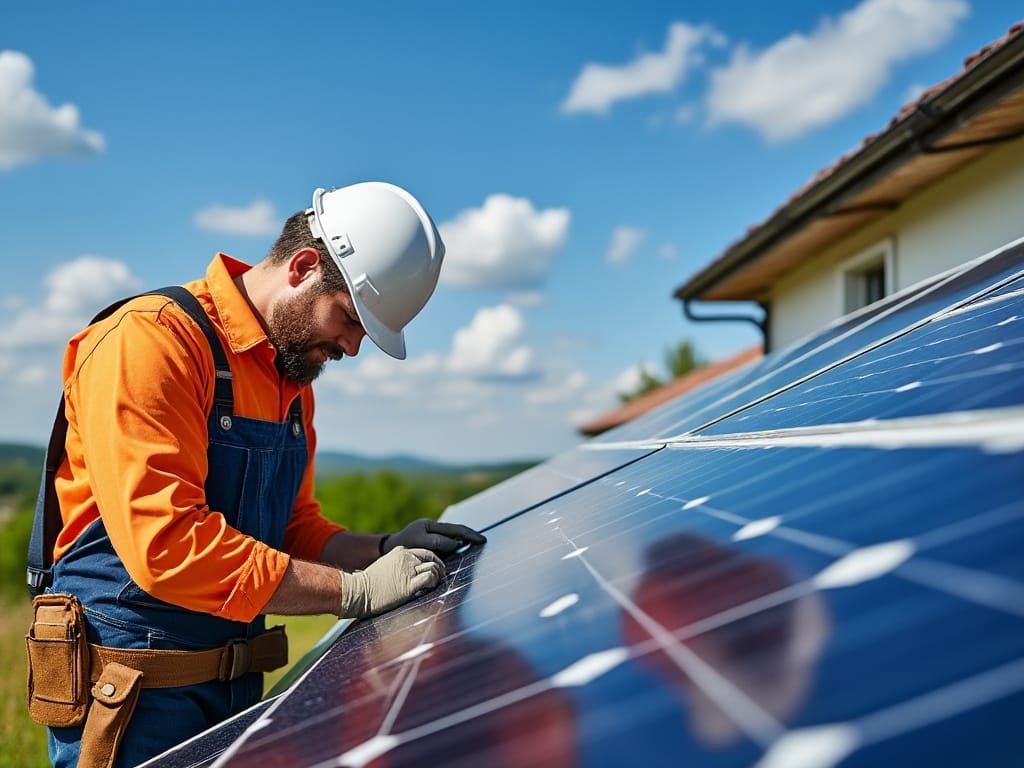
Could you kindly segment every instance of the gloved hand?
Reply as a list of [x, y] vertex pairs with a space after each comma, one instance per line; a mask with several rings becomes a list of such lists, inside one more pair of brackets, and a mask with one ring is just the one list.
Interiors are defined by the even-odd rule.
[[342, 573], [342, 591], [339, 616], [343, 618], [358, 618], [380, 614], [407, 602], [418, 590], [434, 588], [444, 577], [446, 570], [442, 561], [433, 553], [424, 549], [407, 549], [399, 545], [365, 569]]
[[398, 546], [424, 548], [442, 555], [449, 555], [465, 543], [482, 544], [486, 543], [486, 538], [472, 529], [459, 524], [443, 523], [424, 518], [410, 523], [400, 532], [386, 536], [381, 540], [380, 551], [383, 555]]

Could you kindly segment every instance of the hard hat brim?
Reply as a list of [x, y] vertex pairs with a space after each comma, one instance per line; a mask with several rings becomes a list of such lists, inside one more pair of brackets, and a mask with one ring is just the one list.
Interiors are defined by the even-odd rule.
[[[364, 304], [357, 292], [350, 290], [350, 296], [366, 335], [377, 347], [390, 356], [397, 359], [404, 360], [407, 356], [405, 340], [403, 331], [396, 332], [382, 324]], [[351, 286], [350, 279], [339, 259], [335, 259], [332, 254], [332, 258], [338, 266], [347, 282]]]

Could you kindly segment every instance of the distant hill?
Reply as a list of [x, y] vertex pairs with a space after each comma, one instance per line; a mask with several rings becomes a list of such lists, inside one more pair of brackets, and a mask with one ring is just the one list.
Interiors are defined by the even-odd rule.
[[[459, 474], [481, 472], [509, 475], [530, 467], [537, 462], [529, 461], [499, 463], [488, 465], [463, 466], [431, 461], [414, 456], [402, 455], [383, 457], [369, 457], [344, 452], [320, 451], [316, 457], [318, 475], [346, 474], [361, 472], [371, 474], [385, 469], [404, 474], [439, 474], [446, 473]], [[0, 443], [0, 464], [27, 464], [33, 467], [41, 467], [45, 451], [41, 447], [10, 443]]]
[[45, 453], [44, 449], [40, 447], [21, 444], [7, 443], [0, 443], [0, 462], [5, 463], [23, 463], [28, 464], [34, 467], [41, 467]]
[[341, 452], [321, 451], [316, 454], [317, 475], [353, 473], [359, 472], [370, 473], [386, 470], [404, 474], [462, 474], [483, 472], [510, 475], [526, 469], [534, 465], [537, 461], [516, 461], [491, 464], [467, 465], [457, 465], [431, 461], [410, 455], [399, 455], [380, 457], [369, 457]]

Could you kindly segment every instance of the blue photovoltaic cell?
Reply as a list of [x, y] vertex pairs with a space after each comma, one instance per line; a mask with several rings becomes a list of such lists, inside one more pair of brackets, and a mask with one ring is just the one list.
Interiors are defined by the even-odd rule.
[[651, 450], [610, 450], [598, 452], [574, 449], [523, 472], [489, 489], [447, 509], [441, 519], [471, 526], [477, 530], [486, 530], [510, 517], [649, 454]]
[[139, 768], [207, 768], [254, 722], [274, 703], [275, 699], [267, 699], [223, 723], [219, 727], [210, 730], [140, 765]]
[[1024, 276], [1021, 276], [1007, 283], [1001, 287], [985, 295], [982, 300], [989, 299], [997, 296], [1001, 296], [1018, 291], [1024, 290]]
[[829, 328], [806, 341], [775, 353], [726, 382], [716, 381], [597, 438], [601, 442], [663, 439], [693, 431], [798, 380], [834, 363], [945, 309], [959, 305], [977, 294], [998, 288], [1019, 276], [1024, 255], [1024, 244], [1007, 249], [961, 274], [919, 286], [915, 291], [895, 296]]
[[938, 414], [954, 411], [1001, 407], [1024, 403], [1024, 293], [987, 299], [937, 319], [732, 417], [711, 426], [700, 434], [742, 433], [790, 427]]
[[[816, 726], [841, 726], [855, 734], [845, 765], [901, 765], [908, 754], [946, 764], [1007, 765], [1024, 754], [1015, 731], [1024, 697], [1024, 590], [1019, 553], [1024, 543], [1021, 452], [990, 455], [977, 448], [927, 448], [892, 451], [869, 448], [686, 448], [663, 450], [492, 529], [488, 544], [459, 560], [442, 589], [379, 619], [359, 624], [273, 709], [268, 723], [248, 734], [225, 766], [396, 765], [663, 765], [748, 766]], [[985, 741], [974, 738], [979, 716], [987, 723]]]

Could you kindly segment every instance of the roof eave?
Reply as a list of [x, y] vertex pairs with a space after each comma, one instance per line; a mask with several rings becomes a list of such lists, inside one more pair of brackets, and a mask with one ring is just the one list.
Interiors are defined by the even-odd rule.
[[1019, 34], [982, 58], [947, 87], [927, 98], [821, 180], [815, 183], [675, 290], [674, 297], [680, 300], [696, 299], [741, 267], [756, 261], [778, 244], [817, 218], [836, 213], [842, 209], [843, 203], [928, 149], [969, 120], [1024, 85], [1024, 34]]

